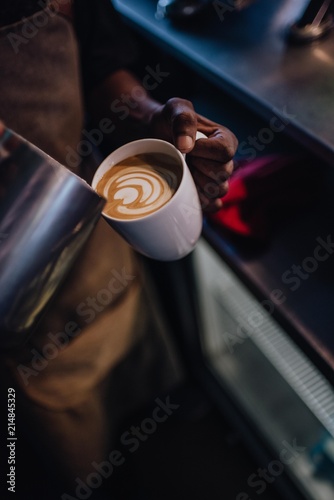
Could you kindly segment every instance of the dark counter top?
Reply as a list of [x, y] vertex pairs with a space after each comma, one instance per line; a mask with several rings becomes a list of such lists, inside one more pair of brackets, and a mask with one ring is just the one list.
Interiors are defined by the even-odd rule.
[[[282, 274], [313, 254], [318, 238], [331, 237], [334, 225], [334, 198], [331, 193], [334, 182], [334, 171], [331, 167], [334, 162], [334, 32], [327, 38], [310, 45], [298, 46], [287, 45], [286, 34], [288, 26], [299, 17], [307, 2], [303, 0], [259, 0], [242, 12], [227, 12], [223, 21], [211, 5], [200, 19], [177, 24], [165, 19], [160, 21], [155, 18], [156, 1], [116, 0], [115, 5], [128, 21], [141, 33], [217, 87], [235, 98], [247, 108], [269, 123], [273, 117], [278, 116], [286, 123], [285, 133], [314, 154], [325, 160], [325, 176], [323, 196], [307, 212], [298, 214], [285, 223], [273, 237], [265, 251], [255, 252], [245, 250], [226, 234], [208, 222], [204, 228], [204, 236], [236, 272], [260, 300], [267, 300], [273, 290], [280, 289], [287, 299], [280, 307], [276, 307], [273, 316], [277, 318], [299, 345], [329, 379], [334, 380], [334, 295], [332, 291], [334, 275], [334, 260], [332, 256], [325, 262], [319, 263], [319, 268], [302, 281], [297, 291], [282, 282]], [[218, 102], [217, 95], [209, 94], [216, 106], [224, 107], [224, 102]]]
[[327, 161], [334, 161], [334, 33], [328, 37], [310, 45], [292, 46], [287, 43], [286, 35], [288, 27], [300, 16], [307, 3], [307, 0], [259, 0], [244, 10], [222, 13], [222, 8], [214, 7], [224, 2], [214, 2], [198, 20], [189, 20], [177, 24], [168, 19], [157, 20], [155, 16], [157, 0], [116, 0], [114, 3], [119, 11], [137, 28], [202, 74], [254, 110], [268, 121], [275, 115], [282, 117], [288, 124], [286, 132], [304, 146], [310, 149]]

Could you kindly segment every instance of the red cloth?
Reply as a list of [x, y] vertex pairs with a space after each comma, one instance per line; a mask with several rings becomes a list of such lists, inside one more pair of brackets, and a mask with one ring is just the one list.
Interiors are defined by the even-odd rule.
[[208, 219], [241, 236], [263, 240], [269, 237], [273, 225], [278, 216], [281, 216], [294, 207], [302, 206], [314, 196], [314, 176], [315, 167], [307, 158], [274, 154], [260, 157], [250, 162], [240, 162], [237, 169], [230, 178], [229, 191], [223, 198], [223, 206], [220, 211], [209, 216]]

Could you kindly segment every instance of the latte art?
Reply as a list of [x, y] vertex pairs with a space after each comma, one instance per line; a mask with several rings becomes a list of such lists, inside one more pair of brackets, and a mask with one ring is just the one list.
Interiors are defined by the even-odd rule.
[[107, 199], [103, 212], [112, 217], [124, 219], [130, 219], [142, 217], [156, 211], [168, 202], [176, 191], [181, 179], [181, 170], [176, 160], [167, 155], [159, 154], [139, 154], [139, 155], [128, 158], [114, 166], [102, 177], [97, 186], [97, 191]]

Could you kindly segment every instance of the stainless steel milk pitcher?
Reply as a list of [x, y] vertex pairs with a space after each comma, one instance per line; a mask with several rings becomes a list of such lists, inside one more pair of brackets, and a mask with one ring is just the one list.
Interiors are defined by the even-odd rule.
[[27, 340], [51, 299], [64, 279], [98, 220], [105, 201], [94, 192], [87, 183], [37, 148], [9, 129], [5, 129], [5, 133], [0, 138], [0, 348], [12, 348], [22, 344]]

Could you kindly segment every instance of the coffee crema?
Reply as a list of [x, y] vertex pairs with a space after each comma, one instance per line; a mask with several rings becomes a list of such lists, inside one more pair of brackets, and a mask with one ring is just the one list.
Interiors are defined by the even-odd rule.
[[101, 195], [105, 197], [107, 201], [103, 211], [108, 216], [120, 219], [133, 219], [142, 217], [150, 214], [158, 210], [170, 200], [176, 191], [181, 181], [182, 174], [182, 170], [178, 161], [170, 156], [165, 154], [155, 153], [147, 153], [129, 157], [113, 166], [106, 172], [97, 184], [97, 192]]

